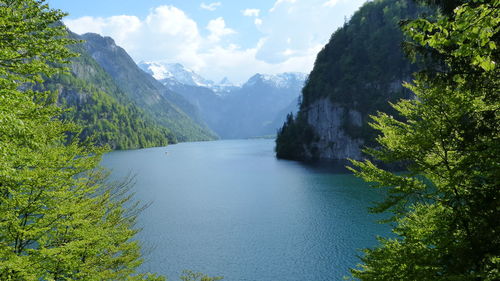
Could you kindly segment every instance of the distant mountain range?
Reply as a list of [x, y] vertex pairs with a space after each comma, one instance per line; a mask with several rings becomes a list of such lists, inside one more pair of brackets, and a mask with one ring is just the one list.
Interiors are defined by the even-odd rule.
[[191, 102], [199, 111], [203, 120], [207, 123], [210, 128], [222, 138], [244, 138], [260, 136], [274, 135], [285, 119], [288, 110], [294, 112], [298, 110], [298, 98], [308, 75], [301, 73], [285, 73], [273, 75], [261, 74], [254, 75], [245, 83], [241, 85], [232, 84], [226, 77], [217, 83], [207, 79], [177, 63], [142, 62], [138, 65], [147, 73], [159, 81], [170, 90], [179, 94]]
[[139, 62], [138, 65], [139, 67], [159, 81], [164, 80], [172, 80], [186, 85], [206, 87], [210, 87], [214, 85], [214, 82], [206, 79], [189, 69], [185, 68], [182, 64], [176, 63], [147, 62]]

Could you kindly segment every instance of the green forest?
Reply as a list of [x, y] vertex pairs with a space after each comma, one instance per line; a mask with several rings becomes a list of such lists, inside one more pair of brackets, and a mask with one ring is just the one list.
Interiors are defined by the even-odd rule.
[[105, 92], [122, 104], [127, 105], [132, 103], [139, 108], [149, 117], [144, 121], [154, 120], [156, 124], [166, 128], [172, 133], [170, 140], [174, 139], [180, 142], [214, 140], [216, 136], [198, 116], [196, 108], [180, 95], [167, 89], [158, 81], [140, 69], [124, 49], [116, 45], [113, 39], [109, 37], [103, 37], [97, 34], [89, 33], [81, 36], [71, 33], [71, 37], [80, 41], [78, 45], [68, 46], [80, 56], [72, 59], [71, 72], [74, 76], [89, 83]]
[[[78, 135], [82, 141], [92, 137], [97, 145], [107, 145], [114, 150], [131, 149], [164, 146], [182, 141], [211, 139], [212, 138], [192, 123], [189, 117], [179, 111], [180, 118], [174, 114], [164, 118], [135, 102], [125, 90], [119, 87], [119, 83], [91, 57], [84, 45], [85, 41], [79, 36], [69, 31], [68, 37], [74, 40], [74, 44], [68, 45], [69, 49], [74, 52], [75, 56], [70, 58], [69, 71], [63, 73], [59, 73], [47, 78], [40, 86], [41, 91], [47, 90], [53, 93], [53, 98], [62, 108], [67, 109], [61, 117], [65, 120], [74, 122], [82, 126], [82, 132]], [[144, 82], [138, 81], [128, 82], [139, 85]], [[165, 104], [165, 113], [168, 108]], [[123, 70], [128, 66], [124, 65]]]
[[92, 137], [97, 145], [108, 145], [113, 149], [127, 149], [142, 148], [156, 146], [165, 146], [170, 143], [177, 143], [176, 138], [167, 128], [158, 125], [139, 108], [129, 101], [121, 103], [104, 91], [95, 87], [91, 84], [70, 74], [55, 75], [46, 81], [43, 88], [53, 93], [58, 93], [58, 102], [63, 108], [67, 109], [62, 116], [62, 119], [74, 122], [82, 126], [83, 130], [79, 135], [82, 141]]

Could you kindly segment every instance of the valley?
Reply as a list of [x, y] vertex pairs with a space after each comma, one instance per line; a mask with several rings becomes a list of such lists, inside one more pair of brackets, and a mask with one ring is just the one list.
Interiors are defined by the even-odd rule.
[[355, 280], [368, 281], [500, 281], [499, 199], [500, 151], [500, 0], [332, 0], [216, 1], [148, 0], [134, 1], [0, 0], [0, 280], [15, 281], [120, 280], [137, 281], [305, 281]]

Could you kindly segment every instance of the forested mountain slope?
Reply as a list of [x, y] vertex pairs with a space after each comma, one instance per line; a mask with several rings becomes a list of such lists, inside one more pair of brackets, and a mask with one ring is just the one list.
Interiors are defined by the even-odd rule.
[[142, 72], [123, 49], [115, 45], [114, 41], [110, 37], [105, 38], [95, 34], [87, 34], [82, 37], [71, 32], [69, 36], [82, 42], [69, 47], [79, 56], [71, 59], [69, 73], [57, 75], [46, 81], [43, 86], [47, 89], [54, 90], [58, 93], [58, 102], [69, 109], [63, 117], [74, 121], [83, 126], [81, 138], [85, 139], [92, 136], [98, 144], [107, 144], [114, 149], [131, 149], [165, 145], [182, 141], [208, 140], [216, 137], [202, 123], [194, 120], [198, 114], [193, 106], [180, 96], [170, 92], [162, 85]]
[[296, 118], [288, 118], [278, 135], [276, 148], [277, 156], [282, 158], [306, 160], [315, 159], [342, 159], [351, 158], [358, 159], [363, 158], [361, 148], [374, 142], [375, 134], [368, 124], [370, 120], [369, 116], [379, 111], [391, 112], [388, 102], [409, 96], [409, 91], [402, 87], [402, 82], [411, 81], [411, 74], [418, 69], [408, 61], [402, 49], [403, 35], [399, 26], [401, 20], [412, 19], [425, 10], [409, 0], [378, 0], [368, 2], [357, 11], [347, 23], [333, 34], [329, 42], [318, 55], [313, 69], [303, 90], [300, 110]]
[[[74, 121], [81, 125], [83, 129], [80, 136], [83, 140], [93, 136], [96, 142], [101, 145], [107, 144], [114, 149], [130, 149], [164, 145], [177, 142], [177, 138], [167, 127], [159, 125], [154, 119], [152, 115], [147, 113], [132, 102], [122, 90], [120, 90], [109, 74], [88, 54], [81, 43], [70, 48], [80, 56], [71, 59], [70, 69], [69, 73], [57, 75], [49, 79], [42, 85], [45, 89], [55, 91], [59, 103], [68, 109], [63, 118]], [[72, 38], [79, 37], [72, 33]]]
[[152, 114], [157, 122], [171, 130], [179, 141], [190, 141], [207, 140], [215, 138], [215, 134], [212, 133], [200, 118], [196, 108], [181, 96], [169, 90], [160, 83], [139, 68], [125, 50], [115, 44], [114, 40], [109, 37], [103, 37], [97, 34], [89, 33], [81, 36], [80, 38], [85, 40], [84, 45], [86, 51], [113, 79], [120, 89], [126, 94], [128, 98], [145, 111]]

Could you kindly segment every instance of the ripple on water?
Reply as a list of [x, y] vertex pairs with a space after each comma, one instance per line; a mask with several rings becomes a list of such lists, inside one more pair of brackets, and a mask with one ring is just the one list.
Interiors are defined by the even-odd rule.
[[144, 229], [137, 238], [147, 247], [146, 262], [141, 269], [167, 275], [174, 281], [183, 269], [191, 269], [213, 275], [222, 275], [229, 281], [248, 281], [341, 280], [358, 261], [356, 257], [358, 249], [374, 245], [376, 235], [387, 235], [388, 227], [374, 223], [378, 217], [368, 214], [367, 207], [381, 195], [358, 179], [326, 164], [310, 166], [291, 161], [276, 160], [273, 152], [274, 140], [238, 140], [196, 143], [184, 143], [167, 147], [110, 153], [103, 159], [103, 165], [113, 169], [113, 177], [121, 177], [130, 172], [137, 174], [134, 190], [139, 199], [153, 204], [139, 216], [139, 225]]

